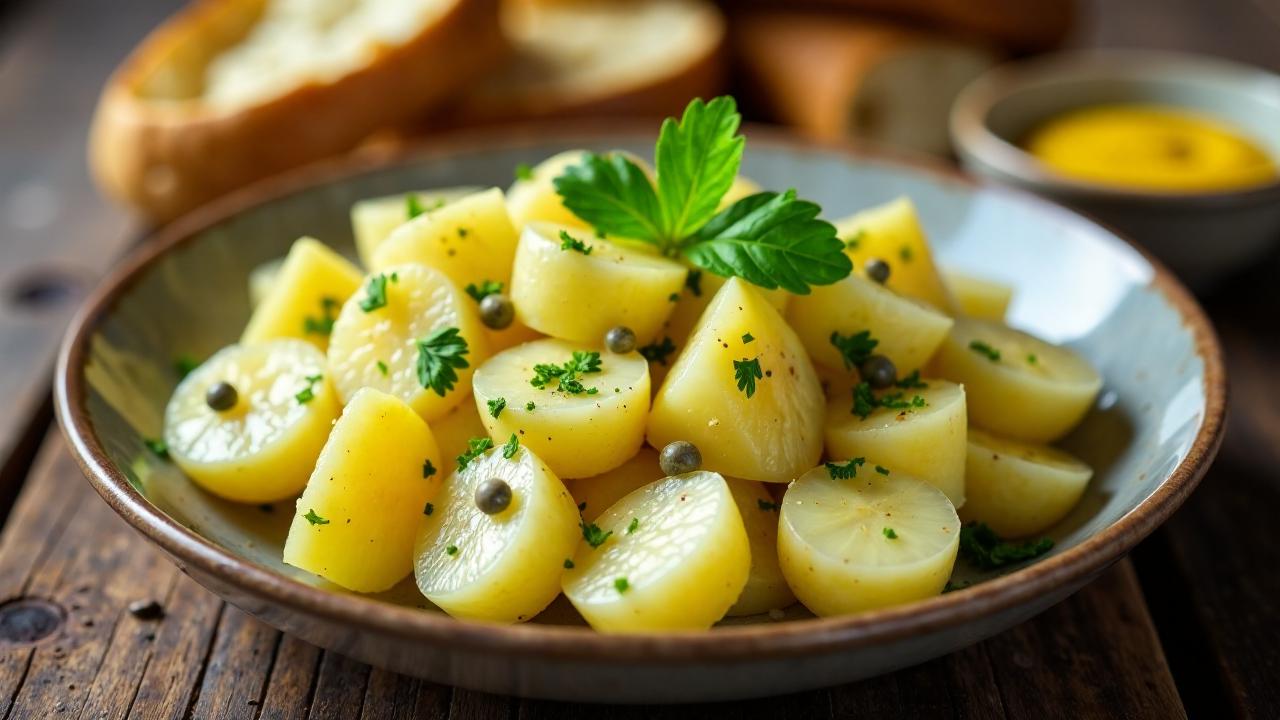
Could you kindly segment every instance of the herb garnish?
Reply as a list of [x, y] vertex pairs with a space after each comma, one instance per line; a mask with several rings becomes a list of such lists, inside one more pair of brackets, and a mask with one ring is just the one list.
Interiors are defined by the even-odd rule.
[[486, 451], [493, 447], [493, 441], [488, 437], [473, 437], [468, 440], [468, 449], [463, 453], [456, 457], [457, 470], [460, 472], [465, 469], [470, 462], [478, 457]]
[[890, 474], [890, 471], [886, 468], [880, 465], [875, 465], [874, 470], [878, 473], [886, 476]]
[[189, 355], [180, 355], [174, 359], [173, 366], [176, 373], [179, 379], [183, 379], [202, 363]]
[[445, 548], [445, 553], [450, 556], [455, 556], [459, 550], [457, 546], [451, 544]]
[[765, 511], [779, 511], [781, 508], [781, 504], [761, 499], [757, 499], [757, 504], [760, 510]]
[[516, 434], [512, 433], [508, 441], [504, 445], [502, 449], [502, 456], [506, 459], [510, 459], [515, 455], [519, 448], [519, 440]]
[[433, 389], [441, 398], [453, 389], [458, 379], [456, 370], [468, 367], [468, 362], [462, 357], [469, 352], [466, 340], [460, 336], [460, 330], [454, 326], [435, 330], [417, 343], [419, 351], [417, 362], [417, 372], [419, 381], [423, 388]]
[[309, 316], [303, 318], [303, 330], [305, 334], [330, 335], [341, 304], [336, 298], [325, 296], [320, 299], [322, 313], [320, 318]]
[[1033, 353], [1029, 353], [1026, 358], [1026, 361], [1030, 364], [1034, 365], [1038, 363], [1038, 359], [1037, 355]]
[[865, 362], [880, 341], [872, 337], [869, 330], [863, 330], [852, 335], [844, 336], [837, 332], [832, 332], [829, 339], [830, 344], [835, 347], [841, 356], [846, 370], [850, 370], [858, 367]]
[[854, 478], [857, 474], [857, 469], [865, 464], [865, 457], [855, 457], [842, 464], [830, 462], [824, 464], [829, 473], [831, 478], [841, 480]]
[[422, 477], [425, 479], [434, 476], [437, 472], [437, 470], [430, 459], [425, 459], [422, 468]]
[[593, 549], [597, 548], [605, 542], [613, 533], [612, 531], [603, 531], [598, 525], [580, 520], [580, 525], [584, 539]]
[[424, 507], [424, 512], [423, 510], [424, 515], [429, 516], [433, 514], [434, 510], [434, 506], [432, 502], [427, 502]]
[[763, 379], [763, 375], [758, 358], [734, 360], [733, 365], [736, 383], [739, 390], [744, 392], [747, 398], [751, 398], [756, 390], [756, 380]]
[[864, 381], [857, 384], [852, 390], [853, 406], [851, 412], [864, 420], [873, 412], [877, 406], [877, 401], [871, 390], [869, 383]]
[[376, 366], [381, 375], [385, 377], [389, 375], [389, 367], [384, 361], [378, 360], [376, 362]]
[[897, 539], [898, 535], [894, 529], [890, 527], [884, 527], [882, 531], [883, 535], [888, 539]]
[[534, 411], [536, 407], [536, 403], [533, 401], [528, 401], [526, 404], [525, 409], [530, 412]]
[[[365, 297], [359, 301], [360, 308], [367, 313], [385, 307], [388, 303], [386, 290], [388, 279], [386, 274], [381, 273], [371, 277], [367, 285]], [[397, 281], [398, 277], [394, 273], [391, 277], [393, 281]]]
[[745, 140], [738, 132], [741, 118], [732, 97], [723, 96], [706, 103], [696, 98], [687, 106], [680, 121], [670, 117], [663, 123], [655, 149], [657, 188], [642, 169], [621, 153], [599, 154], [589, 153], [553, 181], [567, 208], [602, 232], [653, 244], [669, 257], [682, 256], [698, 268], [726, 277], [737, 276], [767, 289], [782, 287], [796, 294], [808, 294], [810, 285], [830, 284], [847, 276], [853, 268], [833, 225], [817, 218], [821, 207], [797, 198], [793, 189], [783, 193], [763, 192], [741, 199], [718, 213], [717, 208], [737, 175]]
[[488, 296], [494, 294], [502, 293], [504, 288], [504, 283], [485, 279], [478, 284], [470, 283], [465, 287], [465, 292], [474, 300], [478, 303]]
[[625, 532], [627, 535], [631, 535], [638, 529], [639, 525], [639, 519], [634, 517], [628, 525]]
[[986, 357], [993, 362], [998, 362], [1001, 358], [1001, 354], [999, 350], [993, 347], [984, 341], [980, 340], [974, 340], [969, 343], [970, 349]]
[[756, 339], [749, 331], [741, 336], [741, 340], [743, 344], [748, 344]]
[[566, 558], [563, 562], [564, 569], [572, 569], [576, 566], [572, 559]]
[[629, 583], [626, 577], [618, 577], [614, 583], [615, 588], [620, 594], [625, 592], [630, 588]]
[[535, 376], [529, 381], [532, 386], [539, 389], [545, 389], [553, 380], [557, 381], [557, 387], [561, 391], [571, 395], [584, 394], [592, 395], [598, 393], [598, 388], [586, 388], [580, 380], [581, 375], [601, 372], [601, 360], [599, 352], [573, 351], [571, 360], [562, 365], [543, 363], [534, 365]]
[[534, 176], [532, 167], [526, 163], [518, 163], [514, 170], [514, 175], [516, 180], [532, 180]]
[[498, 418], [503, 410], [506, 406], [506, 399], [503, 397], [487, 400], [488, 413], [495, 419]]
[[315, 513], [314, 509], [310, 509], [303, 517], [313, 526], [330, 524], [330, 521]]
[[575, 238], [562, 229], [559, 234], [561, 242], [560, 250], [570, 250], [578, 252], [586, 256], [590, 255], [594, 248], [586, 245], [581, 239]]
[[313, 400], [315, 396], [314, 389], [315, 384], [323, 380], [323, 374], [317, 374], [304, 377], [307, 382], [307, 386], [294, 395], [296, 400], [299, 404], [306, 404]]
[[872, 391], [869, 384], [864, 381], [855, 386], [852, 391], [853, 403], [851, 413], [857, 415], [864, 420], [879, 407], [896, 410], [908, 410], [926, 407], [927, 403], [923, 397], [917, 394], [913, 396], [910, 400], [906, 400], [903, 392], [899, 391], [885, 394], [877, 398]]
[[702, 271], [696, 270], [689, 270], [686, 276], [685, 283], [685, 287], [696, 297], [701, 297], [702, 293], [701, 286]]
[[153, 454], [160, 459], [165, 460], [170, 460], [170, 454], [166, 442], [160, 439], [144, 438], [143, 441], [144, 446]]
[[969, 561], [980, 568], [991, 569], [1037, 557], [1049, 551], [1055, 545], [1049, 537], [1016, 543], [1003, 541], [987, 524], [980, 522], [974, 522], [963, 525], [960, 530], [959, 551]]
[[896, 381], [895, 385], [900, 388], [907, 389], [923, 389], [928, 387], [928, 384], [924, 382], [920, 379], [920, 370], [916, 369], [906, 376]]
[[647, 361], [659, 363], [665, 367], [667, 364], [667, 357], [677, 349], [670, 337], [664, 336], [661, 342], [655, 342], [641, 347], [637, 350]]
[[413, 219], [427, 212], [427, 210], [421, 203], [416, 194], [410, 193], [406, 195], [406, 214], [408, 219]]
[[902, 410], [916, 409], [926, 407], [927, 403], [921, 395], [914, 395], [910, 401], [904, 399], [904, 395], [901, 391], [883, 395], [876, 401], [879, 406], [889, 409]]
[[903, 244], [899, 251], [899, 258], [905, 263], [910, 262], [913, 258], [913, 251], [911, 247]]
[[853, 250], [859, 246], [866, 233], [864, 229], [858, 228], [848, 237], [843, 239], [843, 242], [846, 249]]

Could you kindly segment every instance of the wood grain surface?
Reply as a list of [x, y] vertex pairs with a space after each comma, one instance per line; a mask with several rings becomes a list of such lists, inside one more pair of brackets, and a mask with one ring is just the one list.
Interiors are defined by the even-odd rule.
[[[1273, 257], [1205, 301], [1225, 343], [1233, 391], [1228, 433], [1219, 461], [1181, 512], [1126, 560], [1069, 600], [1025, 624], [961, 652], [880, 678], [818, 692], [725, 705], [659, 708], [587, 706], [511, 699], [444, 687], [363, 665], [284, 636], [203, 590], [114, 515], [85, 484], [49, 418], [47, 396], [52, 356], [77, 300], [134, 237], [128, 218], [95, 196], [84, 170], [84, 133], [96, 94], [110, 69], [144, 31], [177, 6], [177, 0], [13, 0], [0, 3], [0, 389], [9, 411], [0, 415], [0, 513], [7, 517], [0, 535], [0, 630], [12, 637], [49, 633], [35, 642], [0, 641], [0, 718], [706, 718], [1078, 718], [1280, 718], [1280, 548], [1274, 542], [1280, 496], [1280, 325], [1280, 257]], [[1084, 46], [1146, 46], [1216, 53], [1280, 70], [1280, 4], [1273, 0], [1089, 0], [1072, 43]], [[136, 617], [128, 606], [151, 599], [163, 606], [161, 618]]]

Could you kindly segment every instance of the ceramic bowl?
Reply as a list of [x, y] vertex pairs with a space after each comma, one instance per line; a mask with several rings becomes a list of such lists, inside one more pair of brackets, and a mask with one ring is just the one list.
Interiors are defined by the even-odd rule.
[[1117, 103], [1150, 103], [1184, 108], [1217, 117], [1244, 131], [1280, 162], [1280, 76], [1264, 70], [1208, 57], [1148, 51], [1088, 51], [1047, 56], [999, 67], [978, 78], [956, 99], [950, 120], [953, 143], [966, 168], [978, 174], [1051, 198], [1116, 227], [1152, 251], [1197, 290], [1205, 289], [1260, 257], [1280, 239], [1280, 181], [1248, 189], [1219, 192], [1175, 193], [1119, 189], [1062, 177], [1050, 171], [1018, 146], [1035, 126], [1057, 114], [1086, 106]]
[[291, 512], [289, 501], [268, 509], [226, 503], [199, 491], [171, 465], [148, 454], [142, 440], [160, 435], [164, 404], [178, 380], [172, 361], [182, 355], [202, 357], [237, 339], [250, 311], [246, 283], [252, 267], [283, 254], [296, 236], [314, 235], [351, 254], [348, 208], [358, 199], [432, 186], [508, 184], [514, 168], [571, 147], [652, 152], [652, 129], [642, 133], [616, 131], [526, 134], [513, 130], [480, 135], [382, 161], [351, 160], [307, 170], [245, 191], [173, 224], [145, 242], [94, 294], [76, 320], [61, 355], [56, 392], [59, 418], [86, 476], [107, 502], [203, 585], [266, 622], [316, 644], [376, 665], [439, 682], [485, 691], [578, 701], [681, 702], [764, 696], [836, 684], [893, 670], [950, 652], [1024, 621], [1070, 594], [1118, 559], [1171, 514], [1198, 482], [1219, 445], [1225, 394], [1221, 355], [1211, 328], [1189, 294], [1166, 271], [1114, 234], [1064, 209], [1025, 194], [976, 184], [955, 174], [840, 148], [800, 144], [752, 130], [744, 172], [769, 187], [795, 187], [834, 217], [905, 194], [913, 198], [944, 262], [1015, 285], [1011, 322], [1077, 348], [1099, 369], [1107, 384], [1095, 409], [1065, 444], [1098, 469], [1081, 505], [1053, 531], [1054, 551], [1033, 564], [987, 573], [961, 566], [954, 580], [967, 588], [912, 604], [853, 616], [816, 619], [796, 605], [781, 619], [748, 617], [699, 633], [611, 636], [589, 631], [562, 599], [528, 625], [505, 626], [453, 620], [427, 604], [409, 579], [391, 592], [370, 596], [347, 593], [280, 562], [281, 549]]

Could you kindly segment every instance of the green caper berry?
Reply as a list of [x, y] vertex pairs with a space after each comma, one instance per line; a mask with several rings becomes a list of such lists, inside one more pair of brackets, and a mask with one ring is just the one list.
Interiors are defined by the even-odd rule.
[[475, 502], [479, 510], [484, 513], [490, 515], [501, 513], [509, 507], [512, 500], [512, 490], [508, 483], [498, 478], [490, 478], [479, 485], [475, 492]]
[[881, 259], [877, 258], [872, 258], [866, 262], [864, 269], [868, 277], [877, 283], [882, 284], [886, 283], [890, 275], [890, 267], [888, 263]]
[[238, 401], [238, 393], [234, 386], [223, 380], [210, 385], [206, 392], [206, 403], [211, 409], [221, 412], [229, 410], [235, 407]]
[[611, 353], [620, 354], [624, 354], [629, 353], [635, 350], [637, 341], [635, 333], [630, 328], [623, 326], [617, 326], [610, 329], [605, 336], [605, 346]]
[[506, 295], [499, 293], [494, 293], [486, 296], [479, 302], [479, 311], [482, 322], [488, 327], [495, 330], [505, 329], [511, 325], [515, 318], [514, 305]]
[[678, 475], [695, 471], [701, 467], [702, 459], [700, 451], [694, 444], [687, 441], [675, 441], [665, 445], [660, 454], [660, 467], [663, 473], [668, 476]]
[[863, 380], [875, 389], [883, 389], [891, 386], [897, 381], [897, 373], [895, 365], [886, 356], [877, 354], [869, 356], [859, 367], [859, 373]]

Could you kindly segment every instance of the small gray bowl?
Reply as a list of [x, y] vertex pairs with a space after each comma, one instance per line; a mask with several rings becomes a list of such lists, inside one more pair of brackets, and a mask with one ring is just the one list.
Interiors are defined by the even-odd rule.
[[1189, 285], [1200, 291], [1262, 256], [1280, 237], [1280, 180], [1240, 191], [1175, 193], [1122, 189], [1066, 178], [1052, 172], [1018, 145], [1041, 122], [1066, 111], [1099, 104], [1132, 103], [1168, 105], [1210, 114], [1235, 126], [1280, 160], [1280, 76], [1257, 68], [1207, 57], [1151, 51], [1118, 50], [1063, 53], [997, 67], [977, 79], [957, 97], [950, 119], [953, 142], [967, 170], [1048, 197], [1120, 229], [1159, 256]]

